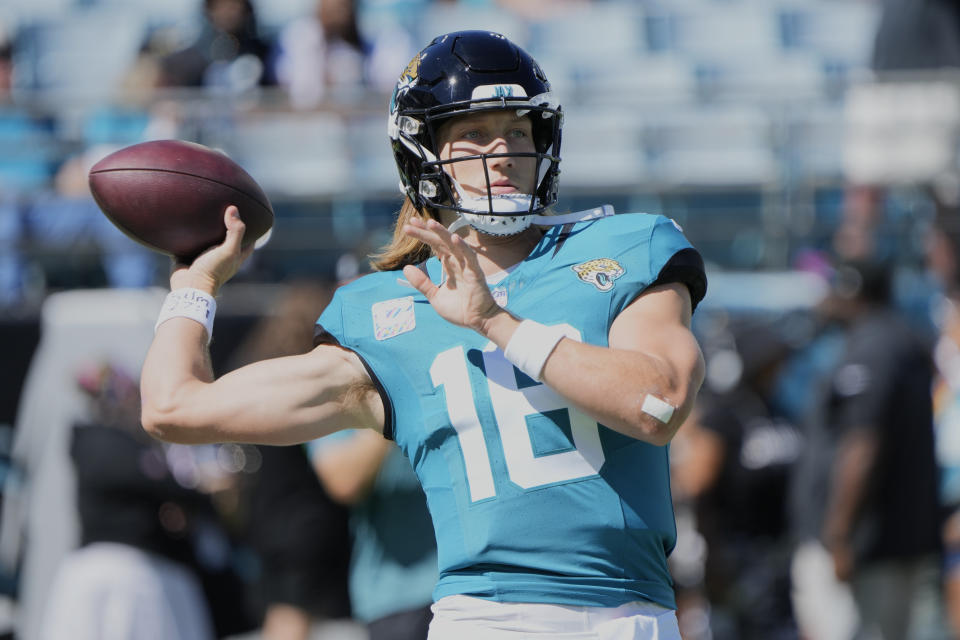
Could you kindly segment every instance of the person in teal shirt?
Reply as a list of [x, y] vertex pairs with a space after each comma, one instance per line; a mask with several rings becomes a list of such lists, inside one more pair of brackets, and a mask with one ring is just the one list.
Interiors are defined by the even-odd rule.
[[335, 500], [351, 508], [352, 544], [349, 587], [353, 617], [367, 625], [370, 640], [425, 640], [431, 618], [432, 591], [438, 578], [435, 536], [423, 492], [409, 462], [394, 444], [370, 430], [348, 430], [311, 442], [309, 448], [314, 467], [326, 491]]

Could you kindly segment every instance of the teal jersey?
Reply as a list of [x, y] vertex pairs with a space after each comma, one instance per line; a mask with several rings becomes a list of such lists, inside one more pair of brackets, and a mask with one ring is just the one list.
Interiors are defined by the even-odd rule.
[[[668, 447], [653, 446], [611, 430], [577, 410], [546, 385], [535, 382], [506, 361], [501, 350], [483, 336], [440, 319], [428, 302], [395, 271], [370, 274], [340, 288], [318, 321], [319, 340], [334, 341], [360, 355], [381, 392], [388, 413], [384, 433], [394, 438], [413, 466], [426, 495], [437, 538], [439, 577], [433, 598], [459, 594], [502, 601], [611, 606], [642, 599], [675, 608], [667, 557], [677, 540], [669, 480]], [[651, 284], [680, 280], [688, 285], [695, 304], [706, 291], [701, 259], [671, 219], [643, 214], [624, 214], [550, 228], [529, 256], [492, 289], [495, 299], [516, 315], [547, 325], [563, 325], [571, 338], [606, 347], [611, 323], [624, 308]], [[433, 257], [423, 265], [435, 283], [443, 280], [439, 261]]]
[[[392, 447], [381, 465], [369, 494], [357, 504], [351, 506], [351, 525], [352, 541], [349, 588], [353, 617], [367, 623], [404, 611], [428, 606], [438, 576], [435, 538], [424, 494], [409, 462], [397, 447]], [[312, 455], [330, 443], [354, 436], [354, 430], [346, 430], [308, 443]]]

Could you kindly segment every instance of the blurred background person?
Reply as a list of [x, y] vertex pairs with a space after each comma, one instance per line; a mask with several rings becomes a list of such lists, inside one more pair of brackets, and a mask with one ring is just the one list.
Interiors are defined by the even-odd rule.
[[[11, 615], [17, 638], [38, 639], [55, 575], [64, 557], [79, 546], [81, 539], [75, 472], [70, 452], [75, 424], [90, 415], [90, 397], [77, 383], [75, 373], [94, 362], [106, 361], [124, 371], [136, 371], [142, 362], [141, 352], [153, 333], [153, 322], [150, 318], [161, 302], [154, 291], [130, 289], [61, 291], [44, 298], [40, 331], [32, 338], [33, 348], [18, 349], [10, 341], [4, 344], [5, 357], [17, 357], [26, 373], [21, 386], [10, 441], [6, 441], [12, 467], [5, 468], [0, 529], [0, 559], [6, 571], [15, 576], [16, 605]], [[90, 318], [90, 310], [101, 310], [107, 317]], [[17, 341], [32, 341], [26, 334], [20, 334]], [[4, 340], [12, 339], [8, 330]]]
[[263, 85], [273, 84], [269, 71], [270, 43], [261, 36], [254, 6], [251, 0], [203, 0], [201, 22], [199, 32], [195, 38], [187, 47], [167, 55], [163, 60], [163, 85], [175, 87], [204, 87], [238, 93]]
[[797, 638], [790, 597], [789, 561], [790, 553], [785, 505], [789, 475], [802, 447], [801, 435], [788, 411], [778, 401], [780, 374], [793, 349], [771, 319], [735, 318], [705, 346], [708, 353], [706, 382], [699, 397], [697, 410], [680, 432], [673, 472], [678, 499], [692, 502], [696, 529], [706, 545], [701, 592], [707, 603], [713, 640]]
[[949, 627], [955, 637], [960, 637], [960, 306], [960, 266], [958, 262], [960, 242], [960, 211], [938, 199], [938, 212], [927, 242], [927, 264], [942, 286], [942, 295], [937, 306], [936, 324], [939, 329], [934, 350], [935, 374], [933, 399], [936, 455], [940, 470], [939, 487], [943, 521], [941, 536], [943, 547], [942, 570], [944, 610]]
[[[823, 565], [841, 585], [848, 584], [855, 608], [855, 633], [885, 639], [908, 638], [918, 593], [929, 593], [928, 582], [935, 579], [940, 527], [931, 395], [933, 370], [930, 347], [892, 304], [891, 266], [883, 261], [842, 261], [837, 268], [833, 289], [823, 310], [843, 327], [844, 345], [837, 362], [824, 381], [823, 395], [818, 407], [819, 445], [809, 450], [820, 473], [808, 474], [806, 488], [795, 493], [796, 501], [805, 501], [809, 527], [817, 527], [828, 562]], [[816, 625], [829, 625], [831, 618], [815, 620], [824, 613], [797, 601], [802, 633], [817, 638]], [[814, 584], [794, 583], [799, 596], [810, 595]], [[807, 566], [799, 569], [809, 570], [817, 560], [806, 557]], [[821, 576], [821, 589], [830, 583]]]
[[902, 71], [935, 70], [949, 67], [960, 68], [960, 7], [952, 0], [880, 0], [882, 11], [872, 52], [872, 68], [881, 73]]
[[295, 20], [284, 26], [278, 36], [274, 73], [278, 82], [288, 93], [291, 105], [298, 109], [314, 108], [330, 97], [341, 100], [350, 100], [363, 88], [386, 90], [395, 82], [395, 60], [404, 58], [414, 45], [404, 29], [395, 24], [389, 29], [381, 29], [372, 34], [362, 34], [358, 18], [356, 0], [316, 0], [312, 13]]
[[[258, 558], [259, 570], [251, 588], [264, 640], [306, 640], [325, 628], [329, 637], [356, 638], [360, 631], [350, 624], [351, 607], [347, 584], [350, 549], [347, 509], [333, 500], [318, 479], [303, 446], [255, 446], [260, 466], [243, 477], [240, 499], [244, 516], [244, 538]], [[258, 320], [230, 358], [229, 369], [265, 359], [308, 352], [312, 347], [314, 323], [331, 296], [330, 287], [320, 281], [300, 279], [284, 286], [278, 294], [273, 313]]]
[[12, 100], [12, 95], [14, 76], [14, 35], [11, 31], [10, 27], [2, 20], [0, 20], [0, 106]]
[[80, 640], [123, 639], [204, 640], [216, 637], [199, 576], [192, 570], [195, 562], [192, 536], [197, 532], [197, 518], [215, 516], [207, 495], [180, 485], [171, 473], [163, 446], [145, 434], [139, 424], [139, 390], [137, 380], [111, 363], [93, 363], [77, 375], [77, 383], [89, 397], [91, 408], [88, 420], [75, 426], [70, 450], [76, 475], [81, 534], [80, 547], [63, 559], [51, 589], [39, 638], [46, 640], [73, 638]]
[[352, 538], [349, 584], [354, 616], [366, 625], [370, 640], [426, 640], [431, 617], [432, 593], [438, 577], [436, 542], [423, 491], [409, 461], [395, 444], [374, 431], [354, 430], [332, 435], [311, 443], [313, 465], [328, 493], [338, 502], [349, 507]]

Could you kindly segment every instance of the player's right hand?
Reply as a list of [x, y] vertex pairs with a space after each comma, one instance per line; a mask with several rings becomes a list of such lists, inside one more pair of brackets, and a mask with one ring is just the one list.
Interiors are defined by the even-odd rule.
[[199, 289], [216, 296], [220, 287], [236, 274], [242, 264], [254, 250], [254, 243], [243, 249], [241, 245], [246, 226], [240, 218], [238, 208], [231, 205], [225, 210], [224, 221], [227, 231], [225, 240], [220, 244], [210, 248], [199, 256], [191, 264], [175, 263], [170, 279], [171, 290], [187, 287]]
[[436, 312], [446, 320], [456, 325], [472, 329], [482, 334], [491, 317], [505, 313], [494, 300], [478, 260], [476, 251], [459, 236], [449, 231], [440, 223], [432, 219], [424, 221], [415, 217], [404, 225], [403, 230], [407, 235], [429, 245], [442, 264], [444, 273], [444, 281], [436, 285], [422, 270], [412, 266], [404, 266], [403, 273], [408, 282], [425, 296]]

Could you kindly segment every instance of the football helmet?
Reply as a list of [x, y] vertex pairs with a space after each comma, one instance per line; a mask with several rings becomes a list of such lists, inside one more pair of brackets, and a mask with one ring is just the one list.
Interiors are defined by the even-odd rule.
[[[437, 37], [412, 60], [400, 76], [390, 102], [388, 131], [400, 177], [400, 189], [419, 208], [455, 211], [474, 228], [493, 235], [513, 235], [529, 227], [557, 198], [562, 122], [561, 108], [552, 97], [548, 80], [533, 58], [502, 35], [485, 31], [459, 31]], [[464, 114], [511, 108], [531, 119], [535, 151], [472, 155], [440, 161], [437, 129], [446, 119]], [[532, 194], [490, 194], [488, 159], [499, 157], [535, 157], [537, 183]], [[483, 162], [488, 184], [486, 196], [468, 197], [444, 167], [451, 163], [478, 159]]]

